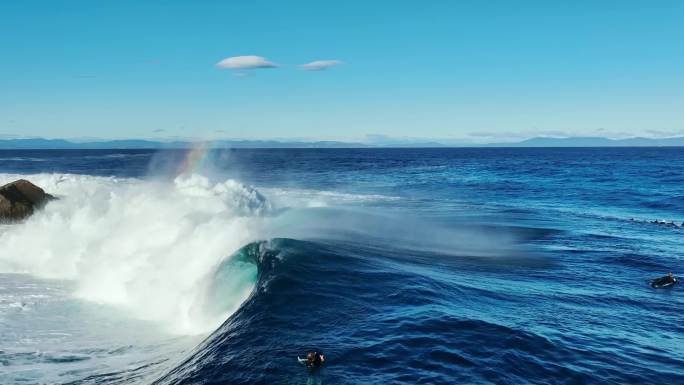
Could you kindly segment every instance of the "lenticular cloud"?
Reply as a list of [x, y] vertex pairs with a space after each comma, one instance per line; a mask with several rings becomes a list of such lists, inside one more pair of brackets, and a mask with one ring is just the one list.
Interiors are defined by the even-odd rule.
[[318, 60], [312, 62], [301, 65], [300, 66], [301, 69], [309, 71], [318, 71], [325, 70], [328, 68], [342, 64], [342, 62], [338, 60]]
[[225, 58], [217, 63], [216, 66], [223, 69], [242, 69], [240, 70], [248, 69], [271, 68], [278, 67], [275, 63], [268, 61], [265, 57], [250, 55], [245, 56], [239, 56], [229, 57]]

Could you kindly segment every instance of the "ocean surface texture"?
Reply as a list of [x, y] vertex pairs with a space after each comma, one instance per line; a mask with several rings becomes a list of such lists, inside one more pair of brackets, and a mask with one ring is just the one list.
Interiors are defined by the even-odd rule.
[[[670, 271], [684, 275], [684, 149], [679, 148], [453, 149], [352, 149], [211, 150], [200, 146], [190, 151], [106, 150], [0, 150], [0, 184], [25, 177], [59, 198], [21, 224], [0, 225], [0, 384], [684, 384], [684, 286], [653, 290], [648, 281]], [[323, 352], [328, 360], [322, 370], [310, 373], [296, 358], [313, 349]]]

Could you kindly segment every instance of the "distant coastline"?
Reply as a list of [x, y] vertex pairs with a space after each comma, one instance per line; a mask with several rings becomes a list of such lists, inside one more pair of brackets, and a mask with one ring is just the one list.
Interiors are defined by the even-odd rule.
[[517, 142], [488, 143], [484, 144], [451, 143], [432, 140], [423, 142], [412, 141], [367, 144], [369, 143], [333, 141], [288, 141], [266, 140], [216, 140], [208, 142], [190, 141], [164, 141], [131, 139], [127, 140], [108, 140], [83, 142], [58, 139], [29, 138], [25, 139], [0, 139], [0, 150], [21, 149], [25, 150], [54, 149], [182, 149], [196, 147], [200, 142], [214, 148], [450, 148], [471, 147], [488, 148], [501, 147], [520, 148], [529, 147], [540, 148], [547, 147], [551, 148], [566, 147], [684, 147], [684, 137], [658, 138], [644, 138], [640, 137], [621, 139], [613, 139], [601, 137], [570, 137], [564, 138], [536, 137]]

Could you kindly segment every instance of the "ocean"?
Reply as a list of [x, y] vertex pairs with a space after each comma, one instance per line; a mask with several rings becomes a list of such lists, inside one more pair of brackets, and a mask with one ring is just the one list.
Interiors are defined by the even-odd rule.
[[[670, 272], [684, 274], [684, 148], [242, 149], [218, 150], [202, 146], [189, 150], [0, 150], [0, 184], [26, 178], [59, 198], [22, 223], [0, 226], [0, 384], [684, 384], [684, 286], [653, 290], [648, 281]], [[296, 361], [312, 349], [325, 353], [326, 365], [312, 373]]]

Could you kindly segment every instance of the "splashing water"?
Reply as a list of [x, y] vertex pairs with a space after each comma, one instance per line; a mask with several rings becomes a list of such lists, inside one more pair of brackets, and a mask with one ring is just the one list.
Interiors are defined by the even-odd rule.
[[[205, 300], [210, 274], [241, 246], [257, 239], [264, 220], [261, 214], [270, 211], [270, 203], [256, 190], [232, 180], [215, 183], [197, 174], [179, 176], [171, 183], [76, 175], [42, 174], [30, 177], [35, 183], [60, 198], [19, 226], [7, 226], [0, 234], [0, 243], [5, 245], [0, 256], [0, 273], [29, 273], [38, 277], [67, 279], [76, 281], [75, 296], [86, 300], [116, 306], [137, 318], [160, 322], [171, 332], [185, 334], [205, 333], [214, 329], [247, 298], [254, 284], [254, 268], [244, 267], [232, 275], [231, 292], [220, 296], [222, 302], [208, 309]], [[6, 174], [2, 179], [14, 179]]]

